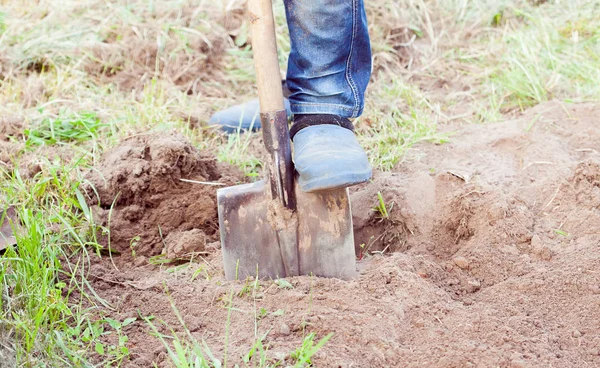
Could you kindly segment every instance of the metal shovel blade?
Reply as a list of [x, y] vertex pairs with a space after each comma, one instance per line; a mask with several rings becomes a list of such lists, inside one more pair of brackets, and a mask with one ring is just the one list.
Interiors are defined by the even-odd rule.
[[295, 190], [297, 201], [298, 229], [298, 246], [300, 274], [349, 279], [357, 275], [350, 199], [348, 189], [338, 189], [324, 192], [312, 193], [302, 192], [296, 180]]
[[238, 185], [217, 190], [218, 214], [225, 274], [226, 278], [231, 280], [257, 276], [262, 279], [285, 277], [285, 269], [281, 255], [278, 248], [276, 229], [268, 222], [269, 198], [265, 179], [251, 184]]
[[17, 222], [17, 217], [16, 210], [12, 206], [0, 211], [0, 252], [4, 251], [5, 249], [9, 247], [17, 244], [16, 238], [13, 232], [13, 226], [16, 226]]
[[259, 279], [271, 279], [299, 275], [311, 275], [347, 279], [356, 275], [356, 268], [352, 221], [349, 198], [347, 189], [343, 189], [315, 194], [302, 192], [296, 184], [295, 191], [297, 198], [297, 210], [294, 214], [295, 219], [283, 223], [272, 218], [270, 190], [266, 180], [254, 183], [224, 188], [217, 191], [219, 221], [225, 274], [227, 279], [232, 280], [258, 276]]

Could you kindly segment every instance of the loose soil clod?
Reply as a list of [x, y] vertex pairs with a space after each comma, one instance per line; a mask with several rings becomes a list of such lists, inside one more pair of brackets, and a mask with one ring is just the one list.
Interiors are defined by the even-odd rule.
[[184, 182], [179, 179], [189, 179], [199, 181], [217, 181], [230, 185], [240, 180], [242, 175], [234, 169], [217, 163], [213, 156], [198, 151], [180, 135], [153, 134], [130, 138], [105, 154], [97, 168], [90, 171], [87, 177], [89, 184], [83, 185], [91, 204], [100, 205], [94, 209], [100, 224], [110, 229], [110, 235], [106, 240], [112, 249], [120, 252], [149, 257], [164, 253], [172, 259], [203, 251], [206, 241], [218, 241], [218, 228], [215, 186]]

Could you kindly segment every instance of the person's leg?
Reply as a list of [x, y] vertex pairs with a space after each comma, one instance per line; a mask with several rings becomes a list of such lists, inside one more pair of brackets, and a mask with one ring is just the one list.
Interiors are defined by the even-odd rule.
[[291, 44], [287, 73], [287, 83], [291, 94], [289, 98], [293, 114], [331, 114], [346, 118], [356, 118], [362, 113], [364, 104], [364, 93], [371, 74], [371, 51], [363, 0], [284, 0]]
[[310, 192], [348, 186], [366, 181], [371, 177], [371, 169], [366, 155], [356, 140], [350, 118], [358, 117], [362, 113], [364, 105], [364, 95], [371, 73], [371, 52], [363, 0], [284, 0], [291, 42], [291, 50], [288, 63], [287, 82], [290, 93], [289, 99], [294, 120], [290, 133], [294, 143], [294, 161], [302, 190]]

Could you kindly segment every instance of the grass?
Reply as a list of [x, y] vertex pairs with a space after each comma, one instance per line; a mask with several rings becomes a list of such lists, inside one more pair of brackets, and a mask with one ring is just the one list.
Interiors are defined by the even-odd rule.
[[[407, 149], [422, 141], [438, 143], [446, 141], [448, 137], [437, 133], [437, 125], [454, 121], [476, 123], [498, 121], [511, 114], [552, 99], [571, 101], [599, 101], [600, 87], [595, 82], [600, 76], [600, 48], [598, 6], [596, 1], [582, 0], [566, 4], [550, 1], [537, 5], [526, 1], [482, 2], [447, 1], [443, 3], [411, 1], [383, 2], [367, 10], [372, 20], [370, 28], [375, 58], [375, 76], [368, 90], [368, 100], [365, 113], [358, 123], [363, 145], [367, 146], [373, 164], [380, 169], [389, 170], [401, 161]], [[415, 44], [428, 37], [431, 46], [417, 48]]]
[[47, 162], [43, 172], [30, 179], [22, 178], [18, 172], [1, 172], [1, 190], [8, 202], [20, 204], [16, 207], [23, 231], [17, 232], [18, 248], [9, 248], [1, 259], [0, 276], [3, 294], [0, 310], [3, 322], [1, 327], [17, 343], [16, 359], [23, 364], [34, 365], [44, 362], [63, 365], [80, 364], [83, 358], [76, 351], [81, 341], [73, 341], [71, 322], [84, 320], [85, 311], [77, 304], [69, 304], [69, 297], [75, 290], [85, 297], [87, 293], [81, 279], [85, 263], [73, 264], [62, 262], [72, 252], [85, 252], [88, 247], [100, 247], [91, 236], [94, 225], [81, 215], [81, 206], [76, 194], [77, 186], [63, 185], [63, 180], [71, 174], [72, 167], [60, 166]]
[[[251, 48], [248, 44], [247, 22], [242, 18], [243, 1], [176, 0], [167, 2], [127, 1], [48, 1], [4, 1], [0, 10], [0, 124], [13, 118], [23, 122], [23, 131], [0, 138], [13, 144], [12, 162], [0, 162], [0, 206], [15, 204], [22, 222], [17, 245], [0, 256], [0, 347], [21, 366], [87, 366], [96, 358], [114, 366], [128, 359], [125, 322], [98, 315], [90, 306], [104, 305], [86, 280], [90, 257], [103, 248], [96, 236], [106, 231], [93, 222], [93, 209], [87, 207], [78, 189], [85, 171], [98, 161], [101, 153], [121, 138], [150, 131], [179, 131], [201, 148], [215, 152], [219, 160], [237, 165], [249, 176], [256, 176], [263, 167], [253, 148], [260, 143], [258, 134], [222, 136], [203, 124], [213, 111], [255, 97]], [[600, 9], [594, 0], [531, 2], [523, 0], [490, 1], [378, 0], [367, 3], [374, 58], [374, 70], [364, 114], [356, 122], [359, 137], [377, 170], [391, 170], [403, 162], [409, 149], [422, 142], [441, 144], [452, 138], [437, 128], [446, 124], [495, 122], [550, 99], [574, 102], [600, 100]], [[175, 366], [214, 366], [218, 360], [202, 342], [185, 335], [155, 335], [169, 346], [169, 355]], [[282, 4], [275, 4], [281, 66], [284, 70], [289, 46]], [[311, 353], [325, 342], [309, 334], [293, 353], [297, 362], [308, 363]], [[264, 367], [267, 347], [257, 332], [246, 358]], [[114, 348], [102, 341], [116, 337]], [[380, 203], [382, 214], [391, 209]], [[249, 284], [249, 293], [255, 293], [255, 284]], [[289, 286], [278, 280], [280, 289]], [[27, 169], [32, 162], [37, 170]]]
[[29, 128], [24, 130], [27, 145], [53, 145], [59, 143], [66, 144], [79, 141], [93, 140], [97, 137], [100, 130], [107, 125], [101, 123], [100, 120], [94, 112], [82, 112], [71, 115], [67, 115], [62, 111], [56, 119], [46, 118]]

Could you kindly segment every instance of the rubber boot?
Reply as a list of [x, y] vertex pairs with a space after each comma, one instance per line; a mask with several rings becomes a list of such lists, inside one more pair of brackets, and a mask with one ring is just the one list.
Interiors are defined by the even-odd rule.
[[355, 135], [351, 130], [335, 125], [324, 124], [311, 126], [302, 129], [295, 134], [293, 139], [294, 147], [293, 159], [299, 176], [299, 186], [305, 192], [312, 192], [342, 188], [368, 181], [372, 175], [372, 169], [369, 163], [367, 155], [358, 142]]
[[[222, 130], [230, 134], [239, 131], [246, 131], [250, 130], [255, 131], [261, 129], [260, 112], [259, 99], [254, 99], [248, 102], [230, 107], [224, 110], [216, 112], [209, 120], [208, 124], [212, 126], [220, 126]], [[287, 98], [291, 93], [287, 87], [286, 81], [282, 81], [282, 91], [284, 95], [284, 104], [289, 119], [292, 114], [291, 111], [290, 104]]]

